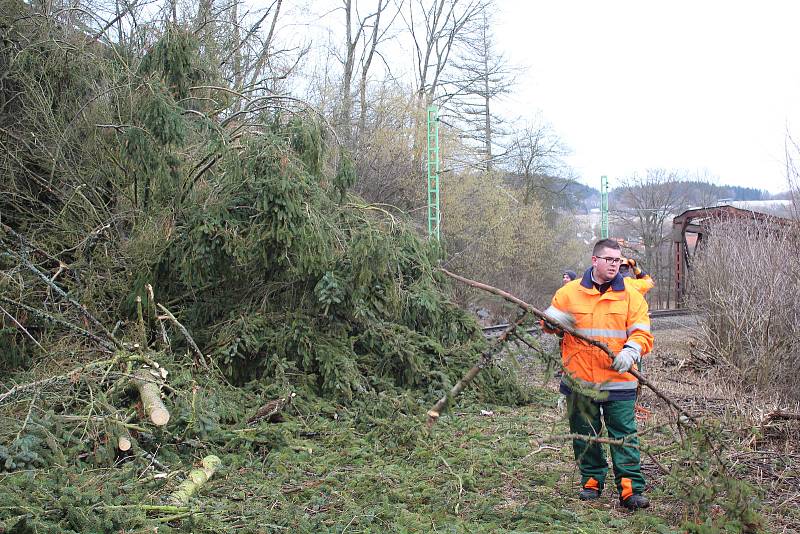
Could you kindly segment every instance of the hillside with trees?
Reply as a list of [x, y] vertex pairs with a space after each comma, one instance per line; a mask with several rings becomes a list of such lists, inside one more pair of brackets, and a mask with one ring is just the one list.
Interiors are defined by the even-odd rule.
[[[677, 175], [675, 177], [677, 192], [687, 207], [695, 207], [713, 205], [727, 201], [741, 201], [769, 200], [786, 195], [771, 195], [768, 191], [738, 186], [723, 185], [690, 179]], [[618, 191], [613, 186], [608, 196], [610, 203], [616, 200], [623, 201], [623, 192]], [[631, 179], [625, 178], [621, 182], [629, 183]], [[627, 185], [622, 186], [627, 189]]]

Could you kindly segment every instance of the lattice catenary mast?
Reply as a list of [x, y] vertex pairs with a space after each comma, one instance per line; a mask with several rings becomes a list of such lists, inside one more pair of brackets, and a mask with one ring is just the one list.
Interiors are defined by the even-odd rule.
[[430, 106], [427, 110], [427, 179], [428, 201], [428, 231], [429, 239], [434, 238], [438, 241], [440, 238], [440, 222], [439, 183], [440, 166], [439, 151], [439, 129], [438, 106]]
[[606, 240], [609, 236], [608, 204], [608, 183], [607, 176], [601, 176], [601, 201], [600, 205], [601, 217], [601, 238]]

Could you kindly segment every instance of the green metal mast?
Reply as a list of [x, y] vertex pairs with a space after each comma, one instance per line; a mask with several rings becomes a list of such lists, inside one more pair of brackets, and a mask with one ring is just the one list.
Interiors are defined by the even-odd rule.
[[439, 178], [440, 171], [439, 144], [439, 131], [438, 106], [430, 106], [427, 110], [427, 178], [428, 200], [428, 232], [429, 238], [434, 238], [438, 241], [440, 238], [440, 227]]
[[601, 204], [600, 208], [601, 212], [601, 238], [606, 240], [609, 236], [608, 203], [608, 183], [607, 176], [601, 176]]

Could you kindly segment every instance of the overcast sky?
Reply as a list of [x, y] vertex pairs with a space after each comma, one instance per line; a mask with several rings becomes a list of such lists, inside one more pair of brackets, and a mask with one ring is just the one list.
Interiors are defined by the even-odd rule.
[[498, 0], [494, 27], [497, 44], [513, 63], [528, 67], [513, 95], [502, 105], [509, 115], [532, 117], [539, 109], [573, 152], [568, 161], [587, 184], [598, 187], [601, 174], [607, 174], [613, 189], [615, 178], [651, 167], [678, 168], [718, 176], [717, 183], [753, 187], [774, 192], [785, 190], [784, 133], [788, 125], [800, 137], [800, 50], [800, 1], [673, 0], [669, 2], [613, 0]]

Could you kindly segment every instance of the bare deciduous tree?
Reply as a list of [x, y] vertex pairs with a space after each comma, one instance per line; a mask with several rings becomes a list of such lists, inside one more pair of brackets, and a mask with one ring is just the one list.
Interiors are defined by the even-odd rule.
[[[414, 67], [417, 102], [421, 110], [433, 103], [443, 83], [442, 75], [449, 64], [458, 40], [470, 23], [481, 17], [487, 4], [486, 0], [436, 0], [431, 3], [421, 0], [417, 0], [409, 4], [406, 22], [413, 42], [414, 56]], [[421, 169], [422, 156], [420, 135], [416, 135], [413, 149], [414, 155], [413, 169]], [[414, 130], [421, 132], [419, 121]]]
[[796, 219], [800, 219], [800, 170], [797, 165], [797, 161], [800, 156], [800, 146], [794, 139], [788, 130], [785, 134], [785, 153], [786, 175], [787, 183], [791, 197], [792, 205], [792, 216]]
[[447, 92], [445, 98], [448, 102], [447, 118], [461, 130], [463, 138], [470, 144], [477, 144], [481, 160], [481, 167], [487, 170], [491, 170], [497, 155], [494, 150], [497, 138], [504, 133], [497, 130], [503, 121], [493, 110], [498, 98], [512, 90], [518, 70], [508, 65], [504, 56], [496, 51], [491, 30], [491, 18], [488, 9], [484, 9], [479, 17], [472, 21], [469, 28], [459, 38], [458, 52], [450, 74], [446, 80]]
[[615, 193], [616, 209], [612, 210], [615, 218], [635, 229], [644, 248], [645, 260], [650, 267], [655, 265], [656, 249], [670, 238], [669, 230], [665, 222], [686, 206], [686, 189], [683, 184], [685, 176], [676, 171], [661, 169], [649, 169], [643, 174], [635, 174], [621, 179]]
[[415, 58], [415, 70], [417, 94], [425, 105], [431, 104], [442, 81], [442, 74], [447, 66], [459, 38], [468, 26], [482, 15], [487, 5], [486, 0], [437, 0], [431, 3], [419, 0], [410, 4], [408, 28], [414, 44]]
[[284, 0], [273, 0], [264, 7], [251, 11], [240, 12], [240, 0], [229, 0], [228, 4], [217, 9], [225, 9], [228, 15], [224, 25], [218, 24], [215, 41], [218, 48], [219, 66], [230, 89], [248, 98], [234, 97], [234, 104], [230, 108], [236, 110], [244, 110], [245, 103], [252, 97], [267, 94], [280, 94], [285, 92], [285, 83], [296, 71], [298, 66], [310, 51], [310, 43], [292, 45], [279, 40], [278, 35], [284, 15]]
[[539, 120], [534, 123], [528, 123], [518, 129], [508, 149], [508, 160], [510, 168], [522, 178], [524, 193], [523, 202], [528, 205], [535, 196], [547, 196], [558, 195], [564, 191], [569, 181], [551, 179], [559, 176], [565, 168], [563, 159], [569, 152], [567, 148], [549, 125]]
[[[367, 113], [368, 106], [367, 101], [367, 85], [369, 73], [374, 58], [376, 54], [381, 55], [378, 51], [378, 46], [386, 40], [390, 30], [393, 26], [402, 9], [402, 0], [397, 4], [397, 8], [390, 19], [384, 23], [384, 27], [381, 26], [381, 21], [382, 15], [389, 5], [389, 0], [378, 0], [378, 4], [374, 21], [371, 25], [371, 33], [368, 41], [365, 42], [360, 63], [361, 67], [359, 82], [359, 99], [360, 107], [359, 111], [358, 130], [359, 133], [364, 132], [366, 127]], [[384, 64], [390, 72], [388, 64], [384, 59]]]
[[800, 339], [797, 334], [797, 326], [800, 316], [796, 295], [800, 288], [800, 260], [797, 228], [741, 219], [716, 221], [704, 245], [698, 254], [692, 276], [690, 304], [700, 312], [699, 349], [706, 356], [705, 360], [719, 365], [741, 386], [766, 388], [782, 399], [799, 400]]
[[669, 294], [669, 281], [672, 277], [671, 263], [669, 254], [671, 239], [671, 219], [686, 208], [688, 199], [685, 174], [674, 170], [658, 169], [649, 169], [643, 174], [634, 174], [619, 181], [619, 186], [613, 191], [615, 208], [611, 212], [616, 224], [631, 229], [634, 241], [638, 240], [643, 248], [645, 269], [651, 272], [657, 283], [655, 294], [659, 305], [668, 304]]
[[369, 116], [358, 136], [355, 163], [359, 177], [355, 191], [369, 201], [383, 203], [391, 203], [403, 209], [413, 209], [419, 207], [424, 200], [424, 189], [420, 185], [417, 174], [411, 166], [413, 161], [409, 156], [409, 147], [413, 145], [415, 121], [415, 97], [407, 92], [404, 87], [388, 82], [380, 84], [370, 84], [369, 103]]
[[387, 28], [381, 28], [381, 19], [384, 12], [389, 7], [389, 0], [378, 0], [375, 7], [362, 17], [359, 13], [358, 1], [342, 0], [342, 7], [345, 19], [345, 38], [344, 53], [339, 57], [342, 64], [341, 97], [341, 102], [336, 122], [345, 141], [349, 141], [352, 133], [353, 94], [352, 89], [355, 73], [356, 64], [360, 48], [359, 99], [360, 103], [359, 120], [359, 131], [363, 130], [366, 119], [366, 86], [370, 68], [377, 49], [386, 33]]
[[352, 107], [352, 97], [351, 86], [356, 56], [356, 49], [361, 39], [367, 23], [367, 17], [356, 21], [354, 30], [353, 16], [354, 8], [352, 0], [343, 0], [343, 7], [345, 18], [345, 44], [344, 55], [342, 59], [343, 69], [341, 87], [341, 103], [337, 123], [345, 139], [349, 139], [351, 131], [350, 126]]

